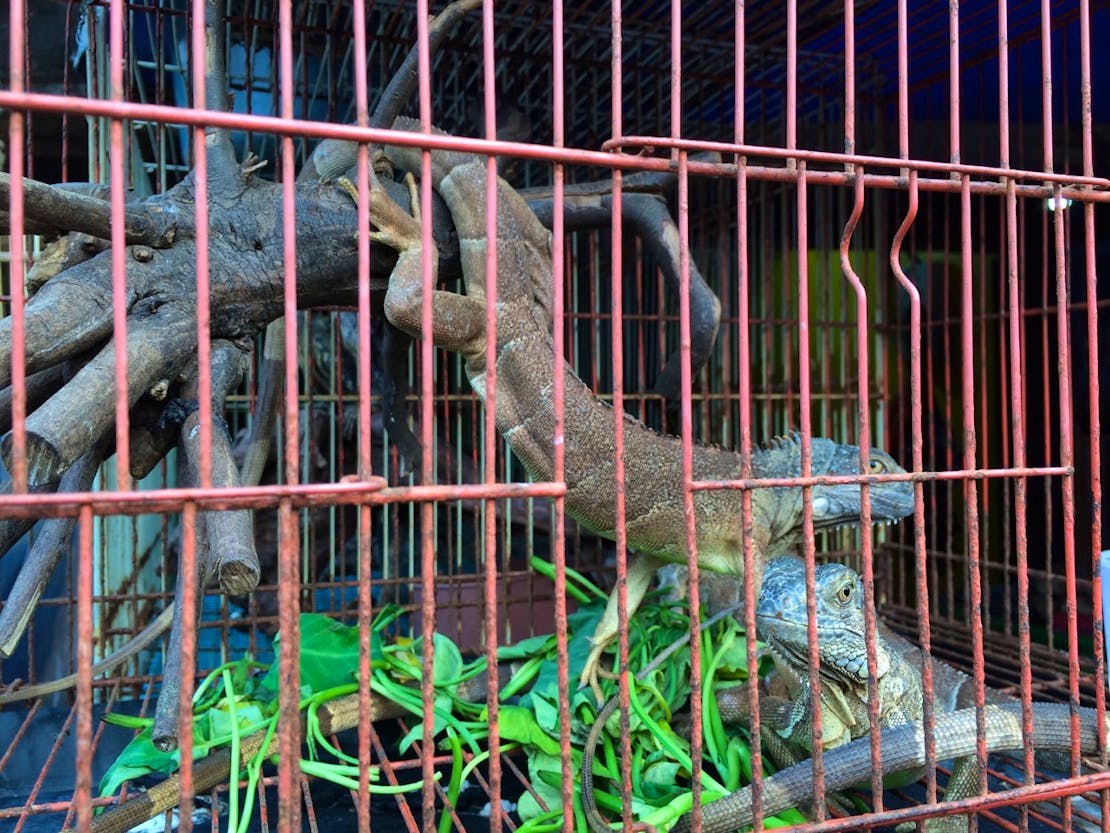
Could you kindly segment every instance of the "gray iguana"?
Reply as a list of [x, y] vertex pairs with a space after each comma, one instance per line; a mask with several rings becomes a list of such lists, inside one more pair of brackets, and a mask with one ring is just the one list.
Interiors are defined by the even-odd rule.
[[[759, 699], [763, 747], [780, 768], [811, 757], [813, 741], [805, 576], [805, 565], [800, 559], [784, 557], [767, 563], [756, 611], [757, 631], [776, 663], [767, 683], [767, 694]], [[816, 613], [818, 636], [822, 745], [824, 751], [869, 734], [867, 653], [862, 581], [856, 572], [843, 564], [829, 563], [816, 566]], [[922, 719], [923, 702], [920, 668], [903, 654], [916, 649], [913, 645], [892, 644], [881, 631], [875, 640], [880, 726], [885, 729]], [[975, 757], [958, 759], [947, 787], [949, 799], [975, 793], [979, 780]], [[930, 820], [926, 827], [931, 831], [968, 829], [966, 816], [948, 817]], [[951, 712], [954, 702], [942, 694], [938, 710]], [[887, 784], [907, 783], [920, 775], [915, 771]]]
[[[553, 480], [554, 382], [555, 355], [551, 336], [553, 283], [551, 237], [516, 191], [499, 179], [497, 192], [496, 427], [535, 480]], [[421, 333], [422, 284], [420, 223], [390, 198], [376, 178], [371, 176], [371, 239], [399, 251], [385, 299], [385, 314], [396, 327], [415, 336], [430, 336], [436, 345], [463, 354], [468, 378], [479, 398], [486, 399], [486, 233], [486, 171], [484, 161], [469, 153], [435, 150], [431, 152], [433, 184], [450, 209], [458, 234], [467, 295], [434, 290], [432, 333]], [[629, 562], [627, 584], [628, 614], [639, 606], [657, 567], [666, 562], [686, 562], [681, 440], [654, 431], [624, 414], [625, 516], [628, 546], [635, 551]], [[617, 528], [614, 411], [564, 365], [565, 472], [567, 512], [592, 531], [612, 539]], [[735, 490], [696, 491], [694, 501], [698, 565], [709, 572], [743, 575], [742, 492]], [[751, 500], [757, 563], [790, 550], [801, 533], [803, 492], [798, 486], [755, 489]], [[812, 487], [813, 526], [819, 530], [859, 522], [860, 486], [853, 483]], [[752, 452], [753, 478], [798, 477], [801, 472], [801, 445], [797, 436], [777, 440]], [[859, 475], [859, 448], [816, 437], [811, 444], [813, 475]], [[881, 482], [871, 485], [872, 521], [896, 521], [913, 511], [913, 492], [910, 482]], [[694, 446], [693, 477], [699, 480], [731, 480], [741, 476], [741, 454], [714, 447]], [[595, 687], [601, 656], [619, 629], [615, 591], [594, 633], [592, 650], [579, 680]], [[410, 173], [421, 169], [421, 150], [413, 147], [390, 146], [386, 152], [397, 167]], [[872, 448], [866, 474], [903, 473], [903, 469], [886, 453]], [[394, 128], [410, 132], [420, 129], [415, 121], [399, 118]]]
[[[858, 573], [843, 565], [831, 563], [816, 567], [816, 603], [820, 663], [822, 743], [825, 752], [826, 789], [831, 791], [869, 780], [870, 762], [857, 769], [855, 753], [841, 752], [850, 746], [869, 750], [867, 670], [862, 584]], [[804, 563], [796, 558], [777, 558], [766, 564], [756, 614], [757, 629], [776, 662], [759, 702], [763, 748], [781, 768], [809, 759], [812, 747], [808, 638]], [[884, 730], [882, 749], [883, 772], [888, 784], [906, 783], [919, 777], [923, 764], [921, 650], [880, 626], [876, 635], [877, 679], [881, 726]], [[975, 709], [966, 707], [974, 697], [969, 675], [935, 661], [936, 759], [957, 758], [945, 794], [949, 801], [978, 793], [979, 773], [975, 751]], [[989, 689], [986, 716], [989, 751], [1021, 750], [1021, 704], [999, 691]], [[1066, 706], [1036, 702], [1034, 746], [1040, 751], [1055, 752], [1071, 749], [1070, 715]], [[750, 791], [741, 791], [703, 807], [703, 833], [721, 833], [750, 823]], [[812, 769], [806, 762], [795, 769], [809, 773], [809, 786], [789, 793], [781, 807], [779, 784], [794, 783], [785, 771], [764, 781], [765, 814], [812, 801]], [[927, 821], [929, 831], [967, 831], [968, 816], [950, 815]], [[1093, 749], [1096, 721], [1093, 710], [1083, 709], [1085, 749]], [[747, 686], [727, 690], [741, 695], [734, 711], [744, 713]], [[673, 829], [688, 830], [688, 816]], [[849, 779], [845, 767], [855, 773], [855, 782]]]

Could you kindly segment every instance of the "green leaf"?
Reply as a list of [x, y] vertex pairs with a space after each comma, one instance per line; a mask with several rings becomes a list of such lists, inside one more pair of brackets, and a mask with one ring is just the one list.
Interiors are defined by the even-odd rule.
[[[357, 673], [359, 658], [359, 630], [357, 626], [346, 626], [323, 614], [302, 613], [299, 619], [300, 641], [300, 682], [302, 696], [306, 696], [351, 682]], [[269, 692], [277, 692], [279, 687], [279, 663], [275, 660], [265, 677], [257, 685]], [[281, 632], [274, 637], [275, 657], [279, 654]]]
[[530, 709], [521, 706], [503, 705], [499, 707], [497, 724], [502, 738], [518, 741], [530, 747], [535, 747], [548, 754], [558, 757], [560, 749], [559, 741], [548, 735], [538, 723], [534, 714]]
[[357, 626], [346, 626], [322, 614], [306, 613], [300, 615], [300, 681], [302, 689], [307, 687], [313, 693], [323, 691], [352, 681], [352, 675], [357, 673], [359, 658], [359, 630]]
[[[453, 641], [441, 634], [435, 633], [433, 635], [434, 647], [433, 685], [444, 686], [450, 694], [454, 694], [457, 688], [459, 679], [464, 673], [465, 664], [460, 651]], [[417, 640], [413, 648], [414, 652], [419, 652], [423, 650], [421, 640]]]
[[531, 693], [528, 697], [526, 702], [522, 700], [521, 705], [529, 709], [533, 712], [536, 723], [547, 733], [552, 736], [557, 736], [559, 732], [559, 714], [558, 703], [536, 693]]
[[[132, 780], [153, 773], [171, 774], [179, 768], [180, 758], [180, 751], [162, 752], [153, 745], [150, 727], [147, 727], [127, 745], [101, 779], [99, 793], [101, 797], [114, 795], [125, 780]], [[208, 745], [197, 743], [195, 738], [193, 749], [193, 759], [197, 760], [207, 756], [209, 749]]]
[[523, 822], [550, 810], [562, 809], [561, 785], [562, 781], [562, 770], [561, 759], [557, 753], [553, 755], [542, 751], [537, 751], [528, 755], [528, 767], [529, 779], [535, 791], [547, 806], [547, 810], [543, 809], [535, 799], [526, 791], [518, 802], [517, 813]]
[[[240, 732], [249, 731], [267, 720], [270, 715], [266, 713], [259, 702], [251, 700], [245, 697], [239, 696], [236, 700], [236, 727]], [[208, 723], [207, 738], [221, 738], [232, 734], [232, 722], [228, 700], [224, 698], [220, 702], [208, 709], [204, 716]]]
[[679, 787], [677, 781], [681, 768], [677, 761], [670, 760], [659, 760], [645, 766], [642, 773], [641, 787], [644, 799], [654, 803], [667, 802], [680, 792], [685, 791], [686, 787]]
[[554, 651], [556, 644], [556, 637], [552, 635], [539, 635], [522, 640], [514, 644], [498, 647], [497, 656], [499, 662], [513, 661], [527, 659], [537, 655], [545, 655]]

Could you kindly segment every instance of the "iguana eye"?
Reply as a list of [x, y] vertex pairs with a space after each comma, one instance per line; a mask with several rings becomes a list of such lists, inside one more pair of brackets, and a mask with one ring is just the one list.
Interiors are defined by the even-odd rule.
[[847, 604], [852, 601], [854, 588], [852, 584], [844, 584], [839, 590], [837, 594], [838, 600], [843, 604]]
[[885, 462], [874, 459], [869, 462], [869, 470], [871, 474], [882, 474], [886, 469]]

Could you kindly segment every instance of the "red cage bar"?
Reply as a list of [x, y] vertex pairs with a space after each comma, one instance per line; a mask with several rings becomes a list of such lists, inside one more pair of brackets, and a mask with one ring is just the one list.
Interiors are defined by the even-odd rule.
[[[971, 2], [943, 7], [791, 0], [782, 4], [474, 4], [440, 43], [429, 3], [62, 2], [9, 4], [0, 215], [3, 462], [10, 478], [0, 503], [0, 739], [0, 820], [16, 829], [116, 830], [93, 810], [136, 796], [127, 780], [101, 798], [97, 781], [135, 733], [97, 721], [105, 713], [150, 719], [180, 747], [179, 827], [224, 829], [248, 798], [262, 827], [457, 830], [580, 826], [578, 755], [586, 711], [576, 690], [582, 579], [614, 590], [620, 615], [612, 658], [620, 713], [604, 815], [627, 828], [653, 820], [637, 787], [648, 753], [636, 746], [638, 620], [631, 618], [636, 492], [625, 413], [681, 440], [682, 521], [673, 546], [683, 552], [691, 634], [720, 601], [699, 549], [698, 506], [714, 494], [734, 495], [744, 525], [756, 525], [756, 496], [797, 487], [803, 496], [797, 551], [806, 562], [813, 795], [823, 797], [838, 760], [823, 746], [816, 564], [843, 560], [863, 577], [872, 813], [849, 816], [816, 800], [807, 830], [856, 829], [970, 811], [992, 829], [1110, 829], [1105, 741], [1084, 757], [1074, 708], [1066, 765], [1033, 757], [1033, 702], [1054, 700], [1106, 710], [1101, 606], [1100, 285], [1110, 178], [1096, 163], [1110, 117], [1104, 94], [1110, 13], [1079, 2]], [[461, 293], [469, 264], [433, 183], [433, 150], [478, 153], [484, 164], [485, 239], [498, 237], [502, 176], [551, 230], [551, 479], [532, 481], [496, 418], [516, 394], [497, 340], [500, 250], [485, 250], [482, 377], [430, 338], [392, 354], [381, 301], [390, 274], [370, 224], [383, 144], [422, 148], [418, 197], [422, 243], [420, 332], [434, 331], [436, 292]], [[214, 785], [189, 730], [207, 675], [244, 652], [276, 666], [274, 753], [254, 792]], [[485, 690], [483, 751], [443, 731], [444, 638], [496, 669], [501, 647], [553, 633], [547, 770], [512, 723], [522, 705]], [[303, 714], [312, 611], [355, 627], [356, 720], [329, 742], [363, 763], [337, 790], [297, 762], [313, 730]], [[922, 647], [924, 786], [883, 792], [878, 624]], [[567, 482], [583, 418], [564, 398], [564, 374], [575, 374], [613, 411], [611, 533], [591, 533]], [[945, 801], [935, 751], [947, 664], [971, 674], [982, 795]], [[688, 764], [674, 766], [698, 831], [719, 774], [697, 673], [689, 675]], [[830, 475], [812, 468], [815, 436], [857, 445], [863, 473], [871, 445], [888, 451], [909, 474]], [[259, 584], [248, 596], [216, 587], [228, 517], [249, 528]], [[407, 712], [381, 720], [379, 670], [387, 637], [421, 669]], [[243, 236], [231, 205], [260, 183], [273, 184], [269, 239], [258, 234], [229, 271], [222, 246]], [[988, 754], [986, 718], [993, 687], [1020, 699], [1025, 746], [1011, 758]], [[378, 124], [378, 99], [412, 48], [417, 133]], [[815, 489], [859, 482], [858, 528], [821, 532], [813, 515]], [[752, 468], [759, 445], [792, 430], [801, 435], [798, 473], [760, 477]], [[915, 507], [904, 525], [871, 529], [874, 489], [911, 480]], [[646, 176], [670, 177], [662, 196], [671, 264], [637, 218]], [[765, 818], [759, 679], [748, 677], [753, 817]], [[192, 252], [185, 295], [135, 282], [187, 244]], [[323, 140], [354, 143], [349, 201], [319, 169]], [[696, 477], [697, 447], [714, 444], [737, 451], [735, 479]], [[150, 405], [158, 388], [189, 411], [157, 460], [145, 461], [168, 412]], [[748, 666], [758, 667], [754, 582], [735, 586]], [[132, 652], [127, 646], [176, 601], [173, 636]], [[247, 285], [273, 251], [272, 281], [231, 311], [227, 282]], [[37, 294], [53, 281], [88, 301], [79, 317]], [[333, 281], [319, 283], [318, 238], [336, 228]], [[279, 427], [266, 421], [267, 374], [277, 367]], [[763, 557], [749, 534], [734, 554], [752, 576]], [[167, 234], [146, 206], [189, 206]], [[59, 233], [81, 248], [49, 276]], [[400, 426], [386, 404], [392, 386], [408, 393]], [[689, 642], [690, 668], [714, 661], [699, 637]], [[403, 441], [409, 415], [421, 457], [411, 461]], [[454, 776], [481, 760], [469, 793]], [[254, 475], [250, 456], [260, 435], [268, 445]], [[243, 185], [228, 191], [227, 148]], [[106, 182], [57, 191], [42, 182]], [[228, 354], [248, 368], [227, 382]], [[148, 324], [161, 308], [167, 341]], [[41, 686], [71, 673], [72, 687]]]

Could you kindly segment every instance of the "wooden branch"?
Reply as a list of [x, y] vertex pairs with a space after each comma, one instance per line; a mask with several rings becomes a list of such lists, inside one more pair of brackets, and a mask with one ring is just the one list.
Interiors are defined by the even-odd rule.
[[[224, 593], [235, 596], [247, 595], [257, 586], [261, 571], [255, 547], [251, 514], [248, 510], [206, 511], [197, 514], [205, 530], [211, 567]], [[238, 469], [235, 463], [225, 422], [222, 417], [228, 392], [237, 387], [245, 369], [247, 355], [234, 343], [224, 340], [212, 342], [211, 396], [213, 419], [211, 434], [211, 468], [212, 486], [218, 488], [240, 486]], [[200, 461], [199, 407], [187, 415], [180, 429], [182, 459], [186, 481], [199, 485]], [[182, 393], [191, 400], [199, 393], [194, 380], [189, 380]]]
[[[28, 483], [36, 487], [57, 482], [63, 472], [107, 431], [114, 421], [115, 375], [114, 342], [109, 342], [71, 381], [27, 418]], [[168, 369], [180, 368], [195, 348], [195, 326], [192, 320], [170, 306], [162, 306], [148, 317], [133, 321], [127, 332], [128, 367], [128, 402], [133, 405]], [[5, 437], [0, 449], [6, 466], [12, 470], [12, 444], [10, 435]]]
[[[176, 600], [169, 639], [163, 662], [162, 683], [157, 702], [152, 727], [152, 744], [161, 751], [170, 752], [178, 747], [180, 702], [182, 675], [186, 673], [195, 674], [195, 668], [184, 669], [182, 665], [182, 650], [186, 637], [190, 640], [195, 652], [196, 639], [199, 628], [205, 588], [212, 574], [211, 562], [204, 524], [200, 522], [198, 513], [195, 528], [195, 545], [194, 574], [188, 575], [182, 570], [179, 562], [176, 586]], [[186, 583], [193, 584], [195, 608], [194, 626], [186, 631], [183, 625], [184, 606], [181, 602]], [[187, 532], [183, 527], [180, 538], [185, 539]]]
[[179, 386], [175, 383], [168, 387], [165, 394], [157, 399], [149, 395], [142, 397], [131, 410], [129, 425], [129, 452], [130, 474], [136, 481], [145, 478], [165, 457], [176, 445], [179, 434], [179, 426], [162, 421], [166, 398], [176, 396]]
[[[201, 511], [196, 514], [195, 539], [195, 572], [188, 576], [179, 566], [176, 598], [183, 599], [186, 582], [193, 585], [196, 604], [196, 622], [199, 626], [205, 588], [214, 574], [218, 574], [224, 591], [237, 595], [248, 594], [257, 584], [260, 573], [249, 510]], [[239, 384], [244, 368], [246, 355], [237, 345], [224, 339], [212, 342], [211, 359], [211, 393], [213, 420], [211, 435], [212, 482], [214, 486], [238, 486], [238, 473], [230, 452], [230, 445], [222, 415], [227, 393]], [[183, 608], [179, 603], [175, 608], [170, 643], [165, 659], [162, 688], [158, 699], [152, 731], [152, 743], [162, 751], [171, 751], [178, 747], [181, 675], [195, 671], [182, 666], [181, 649], [185, 639], [196, 640], [197, 626], [185, 634], [183, 626]], [[195, 405], [199, 390], [199, 377], [195, 367], [181, 390], [187, 400], [177, 400], [181, 407], [192, 407], [180, 422], [181, 482], [187, 486], [198, 486], [200, 481], [200, 410]]]
[[[374, 111], [369, 117], [369, 126], [377, 128], [391, 127], [417, 88], [419, 51], [415, 43], [407, 54], [405, 59], [380, 96]], [[358, 143], [338, 140], [323, 140], [317, 146], [297, 178], [298, 182], [314, 179], [329, 181], [350, 170], [357, 161]], [[465, 14], [481, 6], [481, 0], [457, 0], [428, 22], [429, 55], [434, 55], [443, 41]]]
[[[56, 392], [65, 382], [65, 365], [56, 365], [25, 376], [26, 412], [30, 413]], [[11, 431], [13, 421], [11, 412], [13, 395], [13, 388], [9, 386], [0, 391], [0, 435]]]
[[81, 232], [69, 232], [46, 245], [39, 256], [27, 271], [25, 279], [25, 290], [28, 296], [34, 296], [47, 281], [64, 271], [95, 256], [109, 247], [108, 242]]
[[[9, 552], [33, 526], [35, 522], [32, 518], [9, 518], [0, 518], [0, 557]], [[28, 485], [28, 493], [33, 494], [52, 492], [56, 484], [45, 483], [38, 486]], [[14, 493], [13, 481], [8, 478], [0, 487], [0, 495], [8, 496]]]
[[[63, 231], [79, 231], [107, 240], [111, 240], [111, 207], [109, 202], [82, 194], [71, 189], [61, 189], [27, 178], [23, 178], [24, 209], [28, 222]], [[156, 202], [126, 206], [124, 214], [125, 237], [128, 244], [145, 244], [159, 249], [172, 244], [176, 230], [174, 218], [163, 212]], [[0, 172], [0, 204], [8, 204], [11, 192], [11, 176]], [[7, 223], [0, 226], [0, 233], [10, 233], [10, 216]]]
[[283, 318], [270, 323], [266, 329], [258, 375], [260, 380], [254, 413], [240, 470], [240, 482], [245, 485], [256, 485], [260, 483], [271, 449], [282, 397], [285, 338]]
[[[205, 0], [204, 8], [205, 26], [204, 73], [205, 85], [205, 108], [226, 113], [229, 109], [229, 103], [226, 68], [226, 30], [223, 12], [224, 0]], [[208, 125], [204, 129], [208, 160], [208, 165], [213, 186], [218, 191], [225, 182], [237, 185], [242, 181], [244, 174], [237, 164], [230, 138], [230, 132], [227, 128]], [[194, 73], [199, 68], [193, 67]]]
[[[72, 533], [77, 521], [75, 515], [45, 519], [0, 612], [0, 658], [10, 657], [26, 629], [44, 589], [63, 554], [70, 549]], [[89, 492], [96, 473], [105, 456], [105, 444], [101, 441], [77, 460], [63, 476], [59, 485], [59, 492]]]

